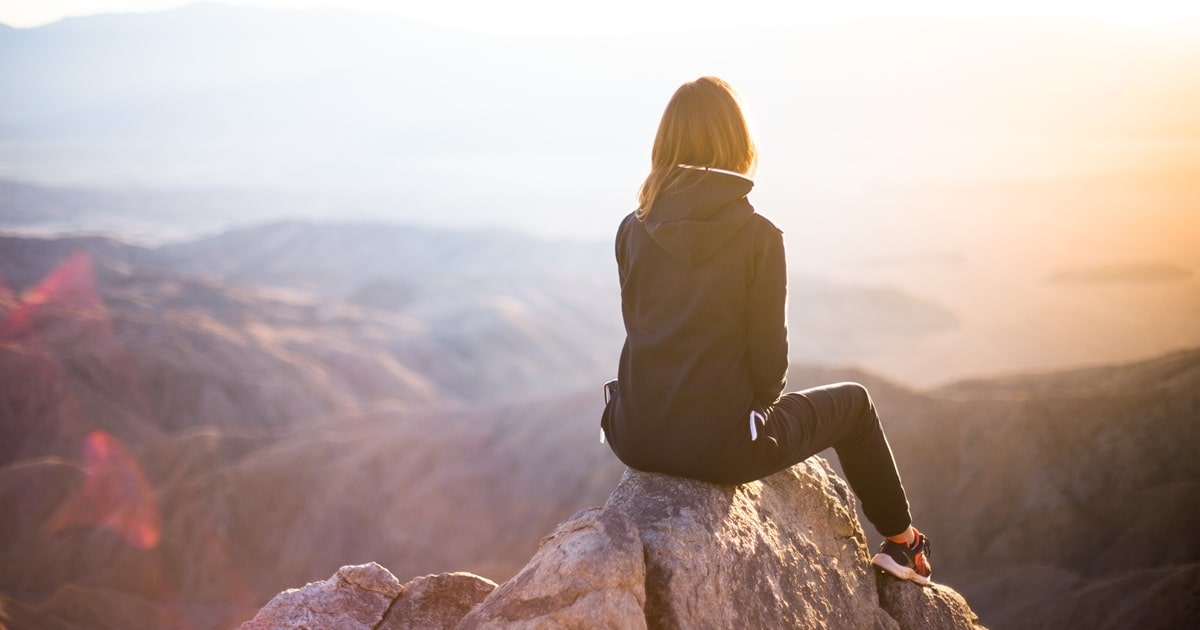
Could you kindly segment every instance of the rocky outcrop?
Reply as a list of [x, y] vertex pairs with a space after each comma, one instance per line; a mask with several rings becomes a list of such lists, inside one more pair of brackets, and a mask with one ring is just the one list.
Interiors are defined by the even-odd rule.
[[980, 629], [977, 617], [961, 595], [952, 589], [941, 585], [935, 585], [930, 588], [914, 588], [911, 583], [876, 574], [880, 606], [898, 623], [900, 628], [938, 628], [960, 630], [971, 630]]
[[401, 584], [391, 573], [374, 563], [364, 565], [343, 567], [327, 581], [311, 583], [302, 588], [285, 591], [273, 599], [252, 620], [241, 625], [241, 630], [267, 630], [281, 628], [327, 627], [332, 628], [374, 628], [380, 623], [391, 604], [402, 592]]
[[646, 615], [652, 626], [661, 628], [722, 627], [806, 627], [882, 628], [895, 627], [876, 600], [874, 579], [868, 569], [864, 536], [856, 521], [849, 491], [822, 460], [813, 459], [763, 481], [739, 486], [720, 486], [654, 474], [629, 473], [610, 498], [608, 506], [633, 514], [645, 543], [648, 570]]
[[459, 628], [476, 630], [496, 628], [517, 629], [591, 627], [635, 630], [648, 627], [644, 609], [646, 602], [644, 549], [635, 524], [623, 511], [593, 508], [582, 512], [560, 525], [551, 535], [544, 539], [533, 559], [512, 579], [499, 588], [463, 620]]
[[337, 630], [436, 630], [453, 627], [470, 609], [484, 599], [497, 586], [492, 581], [467, 573], [450, 573], [420, 577], [402, 585], [389, 571], [375, 563], [342, 567], [330, 579], [280, 593], [251, 620], [242, 624], [239, 630], [320, 629]]
[[[980, 630], [977, 618], [960, 595], [941, 584], [926, 588], [879, 574], [870, 568], [865, 537], [855, 514], [854, 499], [847, 486], [822, 458], [812, 459], [758, 482], [736, 486], [722, 486], [668, 476], [628, 471], [603, 508], [586, 509], [563, 523], [543, 541], [534, 557], [515, 577], [493, 591], [455, 625], [462, 630], [501, 628], [844, 628]], [[302, 615], [316, 609], [304, 600], [281, 601], [285, 592], [251, 623], [259, 623], [268, 609], [276, 610], [270, 618], [289, 620], [287, 606], [305, 605]], [[326, 622], [304, 616], [303, 622], [324, 627], [371, 628], [377, 626], [336, 626], [335, 620], [349, 619], [351, 612], [338, 612]], [[301, 627], [301, 625], [245, 625], [242, 630]], [[373, 611], [382, 607], [386, 594], [369, 599]], [[403, 621], [395, 608], [388, 615], [391, 624]], [[357, 606], [355, 597], [341, 596], [341, 600]], [[377, 611], [364, 617], [382, 619]]]
[[494, 582], [470, 573], [458, 572], [418, 577], [405, 584], [400, 594], [386, 613], [380, 625], [376, 626], [376, 630], [436, 630], [453, 628], [470, 610], [486, 598], [497, 587]]

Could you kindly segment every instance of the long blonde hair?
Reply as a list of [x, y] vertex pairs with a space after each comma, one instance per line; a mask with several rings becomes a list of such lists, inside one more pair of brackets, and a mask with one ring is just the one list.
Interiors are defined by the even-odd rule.
[[644, 220], [658, 196], [677, 185], [682, 171], [677, 166], [707, 167], [751, 175], [757, 165], [757, 152], [739, 96], [728, 83], [716, 77], [705, 76], [679, 86], [667, 105], [659, 125], [651, 155], [652, 167], [638, 193], [639, 206], [635, 215]]

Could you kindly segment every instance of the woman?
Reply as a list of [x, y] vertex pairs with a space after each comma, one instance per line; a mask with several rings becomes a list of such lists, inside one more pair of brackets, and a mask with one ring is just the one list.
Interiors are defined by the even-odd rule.
[[737, 95], [727, 83], [711, 76], [681, 85], [667, 105], [652, 150], [652, 167], [639, 192], [639, 208], [622, 221], [615, 241], [626, 336], [616, 381], [609, 384], [602, 428], [615, 454], [631, 468], [733, 485], [759, 479], [797, 463], [826, 448], [835, 447], [849, 483], [860, 498], [866, 516], [886, 539], [872, 563], [900, 578], [928, 584], [929, 541], [912, 526], [904, 490], [870, 396], [860, 384], [844, 383], [782, 395], [787, 367], [785, 254], [781, 230], [755, 211], [748, 200], [757, 153]]

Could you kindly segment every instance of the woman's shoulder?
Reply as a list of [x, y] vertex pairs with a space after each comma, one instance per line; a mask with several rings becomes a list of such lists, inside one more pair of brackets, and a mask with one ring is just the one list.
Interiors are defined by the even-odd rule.
[[619, 224], [617, 230], [617, 238], [619, 239], [624, 235], [628, 233], [630, 229], [641, 224], [636, 212], [631, 212], [625, 216]]
[[783, 231], [770, 220], [759, 212], [755, 211], [751, 216], [749, 222], [753, 228], [761, 232], [772, 235], [782, 235]]

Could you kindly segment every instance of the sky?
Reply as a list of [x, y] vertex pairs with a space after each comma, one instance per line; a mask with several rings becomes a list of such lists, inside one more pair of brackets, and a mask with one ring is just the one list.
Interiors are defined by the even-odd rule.
[[[1193, 0], [971, 0], [908, 0], [902, 4], [887, 0], [861, 0], [833, 3], [829, 2], [789, 3], [772, 0], [742, 0], [734, 13], [728, 0], [612, 0], [584, 5], [556, 0], [432, 0], [422, 1], [400, 0], [265, 0], [233, 1], [227, 3], [275, 8], [337, 7], [363, 12], [397, 14], [414, 20], [487, 32], [585, 35], [620, 32], [639, 32], [735, 26], [821, 22], [831, 20], [893, 16], [969, 16], [1072, 15], [1125, 24], [1166, 25], [1182, 20], [1200, 20], [1200, 2]], [[189, 4], [195, 0], [0, 0], [0, 22], [15, 27], [35, 27], [67, 17], [102, 13], [156, 11]]]
[[[346, 31], [292, 15], [269, 15], [285, 27], [221, 31], [223, 46], [211, 47], [213, 25], [201, 20], [97, 20], [93, 23], [171, 24], [167, 34], [42, 29], [0, 39], [34, 53], [0, 57], [0, 180], [123, 191], [200, 191], [202, 202], [211, 190], [247, 191], [247, 202], [181, 205], [177, 216], [208, 218], [208, 207], [240, 221], [281, 217], [363, 219], [464, 228], [494, 226], [552, 237], [610, 240], [613, 227], [632, 209], [660, 112], [677, 83], [709, 72], [730, 80], [749, 102], [761, 149], [753, 203], [788, 235], [790, 270], [851, 284], [890, 286], [953, 308], [972, 325], [970, 336], [946, 336], [919, 371], [937, 380], [947, 375], [940, 356], [971, 356], [973, 372], [1057, 365], [1116, 360], [1197, 344], [1197, 279], [1089, 293], [1048, 288], [1045, 279], [1055, 271], [1147, 261], [1200, 271], [1200, 80], [1200, 2], [1005, 0], [810, 3], [801, 13], [776, 0], [707, 0], [584, 3], [536, 0], [490, 1], [260, 0], [230, 4], [299, 9], [333, 6], [415, 20], [346, 19]], [[0, 23], [29, 28], [78, 14], [159, 11], [188, 4], [186, 0], [0, 0]], [[431, 37], [351, 36], [363, 24]], [[710, 31], [658, 37], [657, 32], [736, 27], [714, 47]], [[890, 372], [912, 371], [906, 353], [897, 353]], [[273, 203], [258, 203], [260, 190], [282, 192]], [[459, 35], [421, 23], [464, 29]]]
[[[453, 181], [470, 171], [477, 186], [439, 186], [438, 203], [484, 209], [475, 196], [501, 188], [526, 207], [527, 228], [560, 233], [607, 230], [609, 217], [596, 214], [592, 228], [560, 218], [544, 179], [566, 193], [592, 183], [591, 169], [618, 169], [625, 185], [586, 194], [597, 207], [623, 209], [637, 186], [662, 103], [680, 81], [711, 73], [729, 79], [746, 97], [758, 130], [762, 160], [756, 193], [766, 203], [822, 193], [821, 203], [855, 202], [864, 181], [885, 185], [1006, 178], [1092, 176], [1097, 172], [1183, 168], [1200, 164], [1200, 124], [1193, 119], [1200, 96], [1190, 42], [1200, 27], [1200, 1], [932, 0], [783, 3], [773, 0], [728, 0], [568, 2], [555, 1], [230, 0], [271, 9], [328, 7], [393, 14], [422, 23], [466, 29], [465, 39], [407, 69], [401, 38], [349, 37], [314, 46], [306, 34], [280, 40], [287, 28], [190, 51], [191, 36], [158, 43], [154, 56], [76, 36], [70, 49], [95, 48], [81, 57], [46, 55], [0, 67], [0, 92], [12, 93], [0, 115], [26, 126], [21, 134], [0, 135], [0, 177], [52, 185], [106, 185], [296, 187], [395, 193], [400, 183]], [[0, 22], [27, 28], [71, 15], [166, 10], [189, 0], [0, 0]], [[737, 27], [723, 38], [724, 49], [707, 45], [710, 32], [622, 38], [621, 33]], [[472, 57], [481, 30], [505, 37], [505, 51], [482, 62]], [[481, 84], [505, 97], [486, 103], [469, 97]], [[416, 86], [435, 104], [426, 110], [403, 94]], [[514, 181], [537, 191], [539, 213], [528, 209], [530, 190], [504, 188]], [[973, 18], [950, 28], [920, 17]], [[402, 28], [398, 21], [368, 18], [348, 22]], [[829, 27], [789, 29], [784, 25], [834, 21]], [[622, 86], [625, 95], [609, 90], [596, 97], [597, 85]], [[1014, 31], [1013, 23], [1040, 23], [1034, 30]], [[1007, 19], [1021, 16], [1067, 18], [1050, 21]], [[493, 71], [498, 63], [516, 64], [501, 76]], [[377, 81], [404, 71], [405, 81]], [[407, 117], [393, 118], [392, 106], [402, 107]], [[412, 147], [438, 147], [436, 157]], [[1160, 37], [1176, 27], [1184, 36]], [[286, 78], [312, 74], [298, 84]]]

